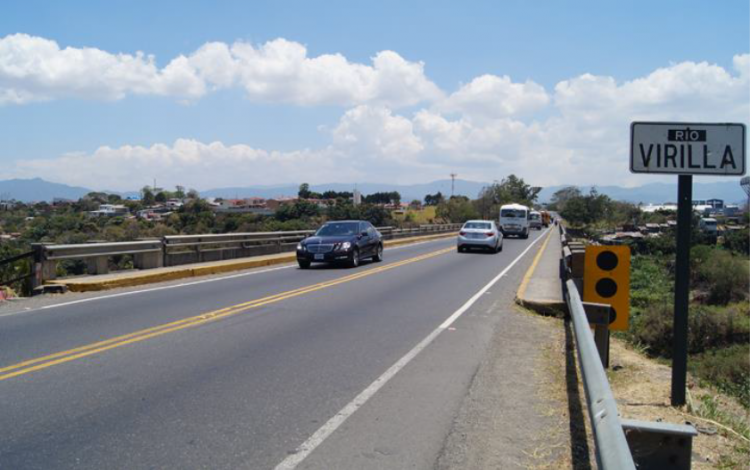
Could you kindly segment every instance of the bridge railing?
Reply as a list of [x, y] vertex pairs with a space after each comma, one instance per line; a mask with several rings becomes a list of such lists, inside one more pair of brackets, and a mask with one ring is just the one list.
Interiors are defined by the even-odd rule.
[[[566, 303], [573, 326], [576, 347], [587, 403], [588, 413], [594, 437], [597, 466], [603, 470], [633, 470], [637, 468], [648, 468], [689, 470], [691, 465], [692, 438], [698, 434], [693, 426], [621, 419], [605, 370], [609, 347], [608, 341], [609, 305], [587, 303], [581, 300], [585, 245], [570, 240], [564, 227], [560, 223], [560, 231], [563, 248], [561, 268]], [[596, 331], [592, 335], [592, 325]]]
[[[82, 260], [86, 262], [88, 274], [108, 274], [112, 257], [128, 255], [133, 257], [133, 267], [137, 269], [148, 269], [196, 263], [225, 260], [294, 251], [298, 242], [314, 233], [311, 229], [301, 231], [287, 231], [165, 236], [161, 238], [128, 242], [90, 243], [67, 245], [33, 244], [34, 262], [34, 284], [38, 286], [49, 280], [56, 278], [58, 262], [64, 260]], [[461, 224], [431, 224], [411, 228], [377, 227], [386, 240], [457, 231]]]

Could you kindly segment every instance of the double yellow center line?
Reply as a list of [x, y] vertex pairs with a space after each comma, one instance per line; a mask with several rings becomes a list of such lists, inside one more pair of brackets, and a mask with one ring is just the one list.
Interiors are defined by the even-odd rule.
[[333, 280], [319, 283], [227, 307], [169, 323], [141, 330], [135, 332], [29, 360], [12, 365], [0, 368], [0, 381], [26, 374], [123, 346], [135, 343], [184, 329], [197, 326], [232, 316], [256, 308], [349, 282], [386, 271], [441, 255], [455, 249], [451, 247], [378, 267]]

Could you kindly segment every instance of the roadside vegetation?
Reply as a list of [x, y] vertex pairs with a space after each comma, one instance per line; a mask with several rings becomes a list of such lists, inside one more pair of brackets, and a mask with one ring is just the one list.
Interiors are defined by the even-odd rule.
[[[272, 213], [229, 213], [218, 211], [196, 191], [179, 186], [173, 191], [156, 191], [144, 186], [139, 200], [124, 199], [116, 194], [93, 192], [78, 200], [55, 205], [45, 202], [29, 204], [15, 202], [10, 208], [0, 205], [0, 260], [29, 251], [32, 243], [72, 244], [91, 242], [116, 242], [183, 234], [207, 234], [304, 230], [312, 230], [329, 220], [362, 219], [376, 226], [414, 227], [421, 224], [444, 223], [461, 223], [470, 219], [496, 216], [500, 205], [509, 202], [534, 203], [541, 188], [532, 187], [513, 174], [485, 188], [476, 200], [461, 196], [447, 197], [440, 193], [426, 195], [423, 201], [412, 201], [404, 210], [399, 192], [383, 192], [364, 195], [360, 205], [353, 204], [353, 193], [330, 191], [319, 193], [312, 191], [307, 183], [301, 184], [296, 198], [281, 205]], [[82, 261], [58, 262], [59, 276], [83, 274], [87, 266]], [[166, 206], [169, 201], [180, 202], [157, 220], [135, 216], [139, 211]], [[127, 215], [91, 216], [102, 204], [123, 205], [127, 210]], [[28, 269], [22, 262], [0, 267], [0, 280], [12, 278]], [[113, 258], [113, 269], [127, 269], [132, 267], [132, 257], [122, 256]], [[19, 283], [13, 286], [21, 293], [29, 290]]]
[[[690, 371], [695, 378], [737, 398], [745, 409], [750, 409], [750, 273], [748, 220], [746, 214], [741, 222], [746, 227], [718, 238], [709, 236], [698, 230], [698, 217], [694, 217], [692, 236], [688, 351]], [[622, 337], [654, 358], [668, 360], [672, 357], [675, 246], [676, 235], [673, 227], [660, 234], [622, 242], [631, 247], [632, 256], [631, 275], [631, 314], [630, 329]], [[565, 188], [554, 195], [553, 206], [566, 220], [574, 234], [594, 242], [602, 240], [603, 235], [628, 227], [635, 227], [649, 223], [665, 223], [676, 215], [668, 212], [644, 214], [634, 205], [613, 200], [592, 190], [589, 194], [583, 194], [575, 188]]]

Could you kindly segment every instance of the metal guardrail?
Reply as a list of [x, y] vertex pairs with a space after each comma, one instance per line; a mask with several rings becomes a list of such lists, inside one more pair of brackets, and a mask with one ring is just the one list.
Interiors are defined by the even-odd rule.
[[[618, 414], [617, 405], [610, 387], [604, 366], [608, 361], [608, 334], [601, 335], [603, 329], [606, 334], [609, 315], [609, 305], [582, 303], [581, 296], [585, 245], [569, 240], [566, 229], [560, 223], [560, 231], [563, 248], [561, 263], [561, 277], [564, 283], [565, 298], [574, 329], [577, 352], [596, 448], [597, 467], [604, 470], [660, 469], [689, 470], [691, 465], [692, 440], [697, 434], [694, 426], [620, 419]], [[597, 316], [596, 332], [597, 338], [592, 334], [591, 327]]]
[[566, 285], [566, 299], [574, 327], [578, 357], [585, 389], [590, 419], [596, 445], [596, 453], [598, 466], [602, 469], [636, 469], [635, 464], [619, 417], [615, 400], [609, 385], [607, 377], [590, 329], [585, 310], [576, 286], [572, 280], [567, 280]]
[[[31, 251], [0, 260], [0, 286], [11, 286], [11, 285], [34, 277], [33, 264], [34, 251]], [[14, 264], [25, 259], [29, 259], [32, 265], [32, 269], [28, 272], [23, 274], [18, 275], [18, 266], [14, 266]], [[10, 271], [12, 277], [5, 279], [2, 277], [3, 271]], [[6, 268], [10, 265], [10, 269]]]
[[44, 254], [44, 260], [82, 259], [96, 257], [147, 253], [160, 252], [162, 249], [162, 241], [158, 239], [153, 240], [126, 242], [98, 243], [73, 244], [65, 245], [45, 245]]
[[[33, 275], [35, 288], [56, 277], [57, 262], [64, 260], [86, 260], [88, 274], [105, 274], [109, 272], [109, 258], [115, 256], [132, 255], [134, 268], [146, 269], [195, 263], [233, 259], [269, 254], [293, 251], [299, 241], [313, 234], [312, 230], [301, 231], [287, 231], [166, 236], [159, 239], [106, 243], [89, 243], [70, 245], [60, 245], [38, 244], [33, 245], [34, 269]], [[411, 228], [377, 227], [385, 239], [394, 239], [434, 233], [446, 233], [460, 229], [461, 224], [433, 224]]]

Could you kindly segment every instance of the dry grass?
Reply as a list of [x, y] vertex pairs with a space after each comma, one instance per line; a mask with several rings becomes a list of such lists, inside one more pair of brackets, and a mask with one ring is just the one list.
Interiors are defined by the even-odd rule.
[[689, 379], [689, 390], [693, 405], [680, 408], [670, 407], [671, 370], [669, 366], [650, 359], [614, 337], [611, 344], [611, 368], [608, 374], [620, 413], [624, 418], [651, 421], [659, 420], [677, 424], [692, 423], [701, 431], [716, 430], [715, 434], [700, 433], [693, 441], [692, 469], [722, 469], [747, 468], [750, 457], [750, 444], [743, 435], [747, 430], [749, 414], [735, 399], [698, 384], [693, 378]]
[[586, 410], [585, 397], [575, 357], [570, 355], [575, 346], [566, 341], [565, 324], [558, 319], [550, 317], [544, 317], [517, 306], [518, 310], [534, 317], [538, 321], [560, 325], [555, 330], [555, 337], [548, 339], [537, 359], [537, 367], [534, 368], [535, 379], [541, 386], [536, 390], [541, 404], [536, 410], [539, 416], [552, 423], [544, 433], [536, 436], [530, 446], [530, 451], [524, 452], [527, 458], [522, 467], [532, 470], [554, 470], [566, 468], [577, 469], [593, 469], [593, 443], [590, 438], [588, 417]]

